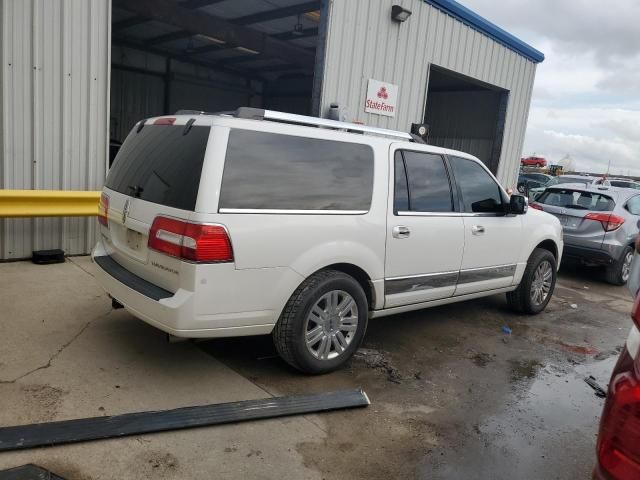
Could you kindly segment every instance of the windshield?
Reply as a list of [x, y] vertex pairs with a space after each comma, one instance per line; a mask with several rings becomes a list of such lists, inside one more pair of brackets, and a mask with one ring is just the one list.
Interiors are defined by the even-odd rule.
[[616, 204], [612, 198], [602, 194], [596, 193], [579, 191], [570, 189], [551, 189], [546, 191], [535, 201], [538, 203], [565, 208], [594, 211], [612, 211]]

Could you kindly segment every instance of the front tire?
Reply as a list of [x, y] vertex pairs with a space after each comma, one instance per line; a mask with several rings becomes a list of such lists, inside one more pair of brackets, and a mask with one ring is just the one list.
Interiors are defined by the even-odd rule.
[[368, 318], [368, 305], [366, 296], [360, 284], [352, 277], [342, 272], [334, 270], [322, 270], [308, 278], [297, 288], [287, 303], [273, 331], [273, 339], [277, 352], [288, 364], [305, 373], [312, 374], [328, 373], [343, 365], [355, 352], [361, 343], [366, 330]]
[[552, 297], [554, 291], [557, 278], [557, 263], [553, 254], [546, 249], [536, 248], [529, 257], [525, 271], [520, 284], [516, 290], [507, 293], [507, 300], [511, 309], [518, 313], [523, 313], [531, 315], [538, 314], [544, 310]]
[[611, 284], [619, 286], [625, 285], [629, 280], [634, 253], [633, 248], [628, 245], [624, 250], [622, 256], [613, 264], [607, 268], [605, 275], [606, 281]]

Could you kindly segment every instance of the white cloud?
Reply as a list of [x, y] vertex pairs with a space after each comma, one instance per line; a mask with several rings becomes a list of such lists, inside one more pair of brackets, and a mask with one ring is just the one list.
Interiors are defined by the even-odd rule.
[[640, 175], [640, 51], [638, 47], [640, 43], [640, 2], [636, 0], [620, 0], [604, 4], [595, 0], [577, 0], [567, 1], [541, 0], [534, 2], [527, 0], [462, 0], [466, 6], [543, 52], [547, 58], [538, 67], [524, 150], [524, 154], [538, 153], [545, 154], [552, 163], [569, 154], [575, 159], [578, 169], [600, 173], [606, 170], [610, 158], [612, 162], [611, 173]]
[[524, 150], [525, 154], [537, 153], [544, 155], [553, 163], [566, 155], [570, 155], [575, 161], [577, 170], [599, 173], [605, 173], [611, 161], [611, 174], [640, 175], [640, 111], [593, 107], [583, 107], [551, 108], [534, 106], [531, 110]]

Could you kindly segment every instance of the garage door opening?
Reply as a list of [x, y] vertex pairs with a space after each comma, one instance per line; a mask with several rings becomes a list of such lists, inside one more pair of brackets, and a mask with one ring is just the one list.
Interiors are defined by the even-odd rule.
[[438, 146], [455, 149], [474, 155], [484, 162], [493, 173], [497, 173], [501, 152], [508, 97], [508, 91], [447, 70], [436, 66], [431, 66], [429, 78], [425, 116], [425, 121], [430, 127], [429, 143]]
[[323, 2], [306, 0], [279, 2], [264, 0], [113, 0], [110, 105], [110, 134], [114, 151], [139, 119], [185, 110], [195, 110], [212, 112], [234, 110], [242, 105], [310, 115], [315, 108], [313, 101], [320, 86], [314, 84], [316, 50], [325, 46], [322, 41], [326, 15]]

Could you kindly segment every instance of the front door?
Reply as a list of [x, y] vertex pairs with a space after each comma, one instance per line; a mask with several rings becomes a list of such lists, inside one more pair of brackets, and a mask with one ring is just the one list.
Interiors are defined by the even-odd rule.
[[505, 204], [508, 200], [506, 195], [489, 172], [478, 163], [464, 158], [450, 157], [449, 162], [453, 172], [460, 196], [460, 200], [464, 223], [464, 253], [455, 296], [497, 289], [512, 285], [522, 241], [522, 216], [505, 214]]
[[391, 155], [393, 166], [390, 178], [390, 189], [387, 228], [387, 241], [385, 267], [385, 307], [387, 308], [450, 297], [454, 294], [464, 248], [464, 229], [463, 218], [454, 211], [454, 201], [450, 176], [442, 156], [414, 150], [401, 150], [392, 146]]

